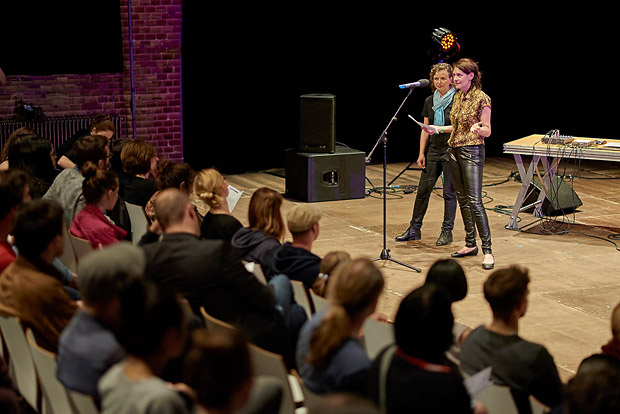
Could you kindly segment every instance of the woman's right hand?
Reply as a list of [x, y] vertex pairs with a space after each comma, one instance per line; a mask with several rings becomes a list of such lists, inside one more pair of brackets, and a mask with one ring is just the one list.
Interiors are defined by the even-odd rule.
[[425, 155], [420, 155], [418, 159], [417, 160], [417, 164], [420, 168], [425, 169], [426, 165], [426, 160]]

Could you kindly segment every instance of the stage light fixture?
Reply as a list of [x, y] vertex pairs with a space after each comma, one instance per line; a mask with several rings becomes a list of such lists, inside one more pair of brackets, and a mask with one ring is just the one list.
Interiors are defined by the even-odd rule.
[[460, 51], [460, 46], [458, 43], [456, 34], [448, 29], [441, 27], [433, 30], [432, 35], [432, 40], [436, 43], [435, 48], [435, 54], [434, 58], [441, 62], [456, 54]]

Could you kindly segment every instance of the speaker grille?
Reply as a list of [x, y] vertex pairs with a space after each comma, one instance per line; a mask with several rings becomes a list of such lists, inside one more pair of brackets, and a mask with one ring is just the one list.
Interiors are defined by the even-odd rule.
[[335, 148], [336, 125], [335, 123], [335, 95], [327, 94], [308, 94], [300, 96], [300, 149], [307, 152], [326, 153], [335, 153]]

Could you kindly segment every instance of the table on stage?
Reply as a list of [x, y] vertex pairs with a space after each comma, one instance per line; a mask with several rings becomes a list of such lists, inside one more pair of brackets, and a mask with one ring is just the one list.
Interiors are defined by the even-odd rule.
[[[513, 155], [522, 181], [522, 185], [512, 210], [509, 223], [506, 228], [513, 230], [518, 230], [518, 214], [522, 211], [534, 206], [534, 217], [543, 217], [542, 204], [548, 192], [553, 191], [551, 186], [552, 180], [561, 159], [566, 158], [620, 162], [620, 140], [573, 137], [572, 141], [565, 144], [550, 144], [542, 142], [545, 135], [534, 134], [504, 144], [504, 153]], [[522, 206], [535, 172], [539, 178], [541, 184], [540, 193], [536, 202], [532, 205]], [[532, 157], [527, 172], [522, 158], [523, 155]], [[539, 163], [543, 166], [542, 176], [538, 167]]]

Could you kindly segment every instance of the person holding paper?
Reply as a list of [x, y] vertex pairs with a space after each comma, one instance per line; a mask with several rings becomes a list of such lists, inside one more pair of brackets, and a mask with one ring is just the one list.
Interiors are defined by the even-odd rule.
[[451, 243], [457, 204], [456, 194], [448, 167], [448, 140], [452, 131], [450, 123], [450, 112], [455, 91], [452, 85], [452, 67], [446, 63], [438, 63], [431, 68], [430, 77], [432, 81], [431, 87], [435, 92], [425, 100], [422, 116], [425, 122], [421, 126], [419, 158], [418, 156], [417, 163], [422, 170], [410, 225], [404, 233], [396, 237], [396, 241], [420, 240], [421, 236], [421, 229], [424, 216], [426, 212], [432, 191], [438, 178], [443, 174], [444, 217], [440, 235], [435, 244], [441, 246]]
[[201, 227], [201, 236], [205, 239], [220, 239], [225, 240], [230, 243], [234, 234], [244, 226], [231, 214], [227, 199], [229, 192], [228, 184], [222, 175], [215, 168], [208, 168], [200, 171], [194, 179], [194, 192], [210, 209], [204, 216]]
[[484, 256], [482, 267], [487, 270], [494, 269], [494, 258], [491, 247], [491, 235], [486, 212], [482, 200], [482, 185], [485, 150], [484, 140], [491, 135], [491, 98], [481, 90], [481, 73], [476, 62], [466, 57], [456, 62], [453, 67], [454, 85], [457, 90], [450, 115], [453, 131], [448, 142], [450, 148], [448, 152], [450, 169], [465, 228], [465, 246], [451, 256], [456, 258], [478, 255], [478, 248], [476, 244], [476, 228], [480, 236]]

